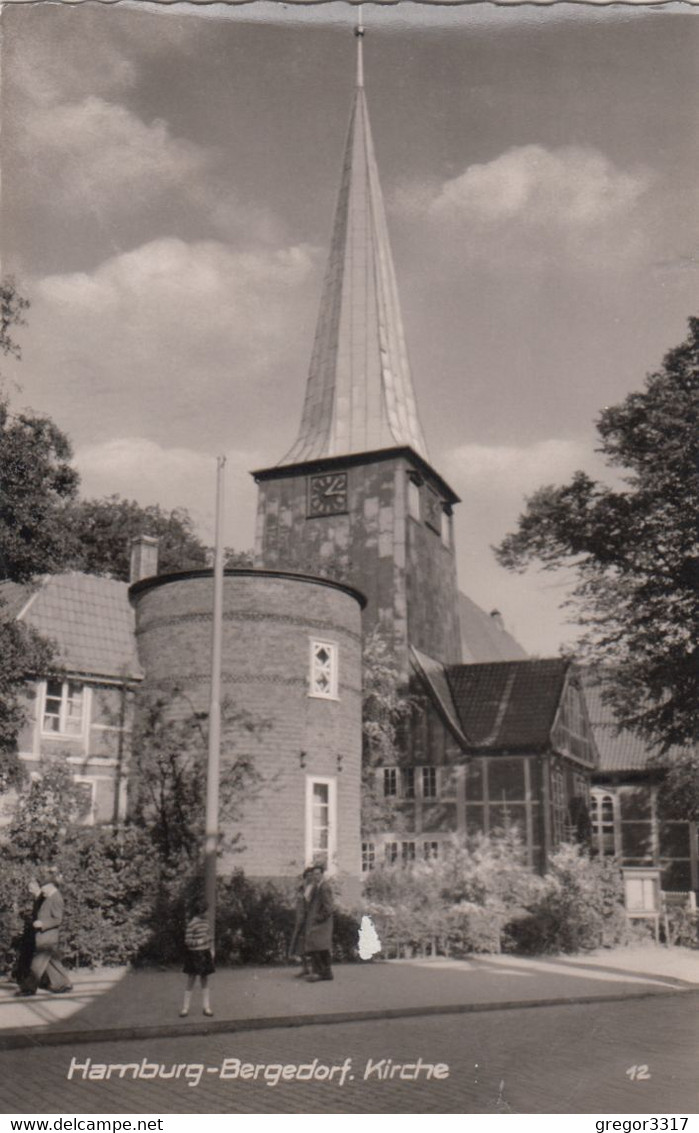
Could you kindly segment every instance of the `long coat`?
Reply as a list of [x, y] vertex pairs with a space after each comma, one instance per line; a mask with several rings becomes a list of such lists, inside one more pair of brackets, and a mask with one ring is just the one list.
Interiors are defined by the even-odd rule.
[[332, 947], [333, 917], [333, 900], [331, 888], [326, 881], [322, 881], [314, 888], [307, 905], [305, 928], [305, 952], [330, 951]]
[[35, 951], [41, 951], [53, 950], [58, 946], [59, 938], [59, 931], [64, 915], [64, 901], [59, 891], [55, 889], [50, 895], [45, 896], [38, 909], [37, 920], [41, 922], [42, 928], [35, 931]]

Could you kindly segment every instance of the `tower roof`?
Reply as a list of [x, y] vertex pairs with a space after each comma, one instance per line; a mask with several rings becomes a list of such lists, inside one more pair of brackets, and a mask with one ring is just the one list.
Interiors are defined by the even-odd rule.
[[362, 47], [363, 28], [358, 28], [357, 82], [348, 133], [328, 264], [325, 277], [300, 429], [297, 441], [279, 464], [293, 464], [321, 458], [407, 446], [429, 461], [418, 413], [409, 366], [394, 269], [363, 84]]

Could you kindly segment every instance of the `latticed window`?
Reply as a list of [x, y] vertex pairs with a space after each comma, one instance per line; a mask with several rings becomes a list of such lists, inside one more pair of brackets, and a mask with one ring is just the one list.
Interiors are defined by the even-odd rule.
[[592, 850], [604, 856], [613, 856], [617, 853], [615, 829], [615, 800], [612, 794], [592, 790], [590, 802], [591, 806], [592, 843]]
[[397, 842], [387, 842], [385, 845], [385, 855], [386, 863], [390, 865], [395, 863], [398, 859], [399, 845]]
[[416, 853], [415, 841], [405, 841], [401, 843], [401, 860], [404, 865], [415, 861]]
[[336, 643], [312, 641], [311, 650], [310, 696], [331, 699], [337, 699], [338, 677], [338, 652]]
[[411, 799], [415, 798], [415, 768], [404, 768], [402, 771], [402, 775], [403, 797], [406, 798]]
[[437, 772], [435, 767], [422, 767], [422, 789], [423, 797], [428, 798], [435, 798], [437, 795]]
[[397, 794], [397, 768], [383, 768], [383, 789], [384, 797], [395, 797]]
[[330, 842], [330, 825], [331, 821], [330, 808], [330, 784], [321, 782], [312, 782], [311, 815], [311, 857], [313, 862], [321, 862], [327, 866], [328, 861]]
[[439, 853], [439, 843], [436, 841], [428, 841], [423, 843], [423, 855], [426, 860], [432, 860], [437, 858]]
[[42, 732], [63, 735], [79, 735], [83, 734], [84, 718], [84, 685], [71, 681], [47, 680], [42, 720]]
[[362, 845], [362, 871], [365, 872], [372, 871], [375, 867], [375, 843], [371, 842], [364, 842]]

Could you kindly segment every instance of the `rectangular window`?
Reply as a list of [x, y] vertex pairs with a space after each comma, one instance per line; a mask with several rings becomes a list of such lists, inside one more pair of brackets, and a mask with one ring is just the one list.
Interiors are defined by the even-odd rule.
[[404, 768], [402, 771], [402, 775], [403, 797], [409, 799], [415, 799], [415, 768]]
[[72, 736], [82, 736], [84, 728], [84, 685], [71, 681], [47, 680], [46, 685], [42, 717], [42, 733], [49, 735]]
[[368, 872], [373, 870], [375, 866], [375, 844], [372, 842], [364, 842], [362, 845], [362, 872]]
[[441, 517], [441, 536], [442, 542], [445, 547], [450, 548], [451, 544], [451, 530], [450, 517], [444, 510]]
[[322, 862], [329, 873], [334, 873], [337, 836], [336, 821], [336, 785], [334, 779], [314, 779], [308, 778], [306, 800], [306, 857], [308, 864]]
[[385, 851], [385, 860], [388, 865], [392, 865], [397, 861], [398, 857], [399, 846], [397, 842], [387, 842], [384, 847]]
[[397, 768], [384, 768], [383, 773], [383, 789], [384, 797], [395, 797], [397, 794]]
[[310, 681], [310, 696], [328, 699], [337, 699], [338, 691], [338, 648], [335, 643], [320, 641], [311, 641]]
[[406, 865], [415, 861], [416, 853], [415, 841], [405, 841], [401, 843], [401, 858], [402, 864]]
[[422, 767], [422, 792], [424, 798], [433, 798], [437, 797], [437, 772], [435, 767]]
[[439, 847], [439, 843], [435, 841], [423, 842], [423, 855], [426, 860], [432, 860], [438, 858]]

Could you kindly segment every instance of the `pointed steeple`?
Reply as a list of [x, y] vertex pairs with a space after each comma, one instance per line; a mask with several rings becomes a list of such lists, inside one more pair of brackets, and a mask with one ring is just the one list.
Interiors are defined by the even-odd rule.
[[300, 430], [297, 440], [280, 464], [285, 465], [336, 456], [409, 446], [425, 460], [429, 459], [418, 414], [407, 354], [399, 299], [363, 84], [362, 25], [357, 26], [357, 78], [328, 263], [324, 283]]

